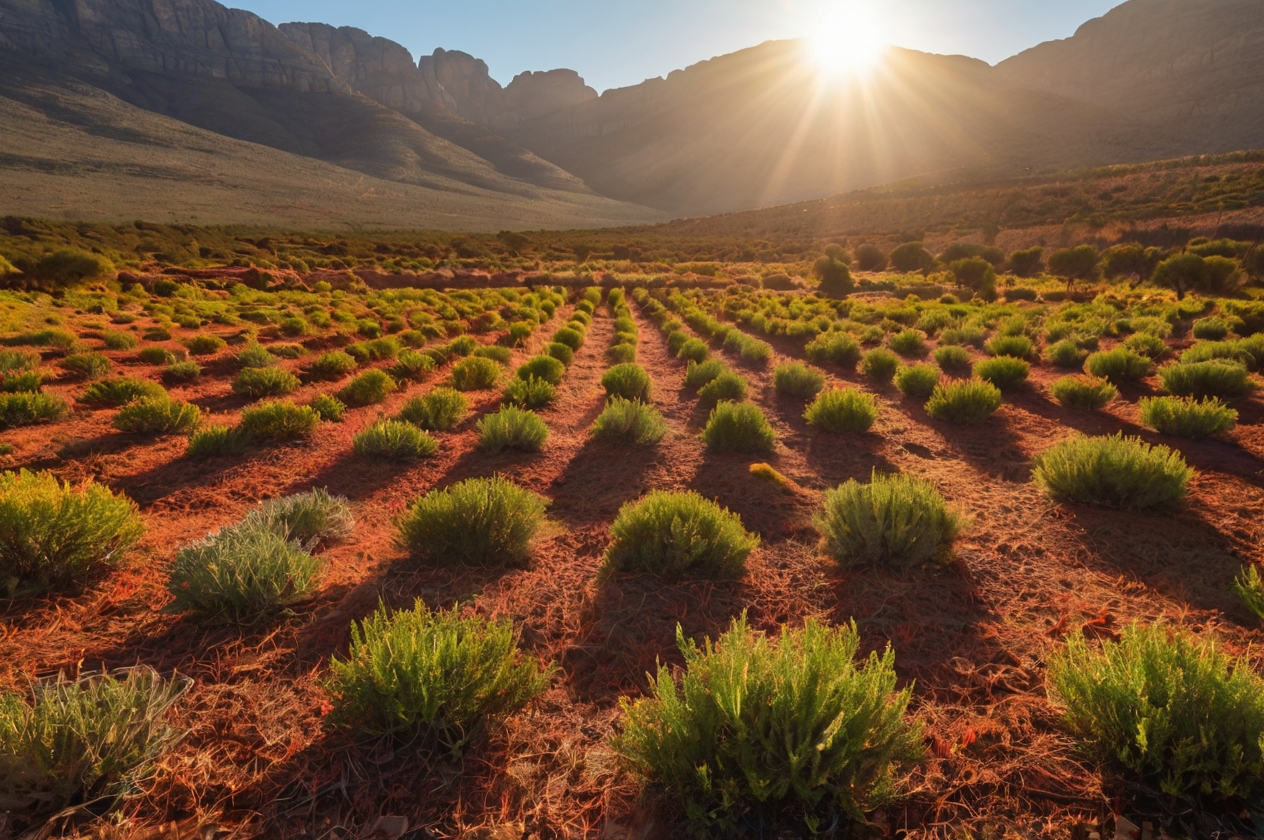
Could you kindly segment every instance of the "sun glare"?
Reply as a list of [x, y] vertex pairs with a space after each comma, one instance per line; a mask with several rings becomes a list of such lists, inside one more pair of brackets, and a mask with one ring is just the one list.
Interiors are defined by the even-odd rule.
[[886, 22], [873, 5], [862, 2], [849, 2], [845, 1], [833, 4], [817, 22], [808, 40], [809, 56], [822, 74], [835, 80], [868, 76], [877, 66], [887, 50], [889, 32]]

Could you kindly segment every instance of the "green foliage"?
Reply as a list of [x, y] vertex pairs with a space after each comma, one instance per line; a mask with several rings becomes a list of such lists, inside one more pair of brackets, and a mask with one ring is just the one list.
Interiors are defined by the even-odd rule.
[[44, 383], [44, 377], [41, 371], [36, 370], [5, 377], [0, 382], [0, 391], [9, 392], [25, 392], [32, 393], [41, 391]]
[[130, 350], [139, 345], [139, 340], [136, 336], [129, 332], [110, 330], [102, 332], [102, 339], [107, 350], [122, 351]]
[[489, 359], [478, 357], [470, 357], [464, 359], [453, 366], [451, 373], [453, 387], [463, 392], [492, 389], [500, 379], [501, 369], [497, 363]]
[[519, 380], [537, 379], [553, 386], [559, 385], [565, 375], [566, 367], [562, 361], [546, 355], [540, 355], [534, 357], [523, 364], [516, 370], [516, 375]]
[[639, 401], [629, 400], [619, 397], [613, 397], [607, 403], [601, 414], [595, 420], [589, 433], [596, 439], [642, 446], [655, 444], [663, 438], [667, 431], [667, 424], [657, 408]]
[[973, 368], [973, 374], [977, 379], [987, 382], [1004, 391], [1016, 388], [1026, 383], [1030, 373], [1030, 365], [1026, 360], [1005, 355], [978, 361]]
[[568, 345], [553, 342], [545, 346], [544, 350], [544, 354], [556, 359], [569, 366], [573, 362], [574, 352]]
[[739, 402], [746, 398], [748, 389], [746, 381], [743, 377], [730, 371], [726, 370], [698, 391], [699, 397], [703, 403], [719, 403], [725, 401]]
[[879, 413], [877, 398], [853, 388], [836, 388], [821, 392], [803, 415], [809, 425], [821, 431], [836, 434], [866, 432], [871, 428]]
[[166, 396], [137, 399], [123, 407], [115, 417], [113, 423], [115, 428], [125, 433], [158, 435], [178, 433], [186, 434], [192, 432], [199, 425], [201, 417], [200, 409], [196, 405], [176, 401]]
[[899, 357], [891, 351], [885, 348], [876, 348], [866, 353], [861, 362], [860, 369], [862, 373], [878, 382], [887, 383], [892, 380], [900, 365]]
[[1174, 395], [1200, 399], [1217, 398], [1229, 400], [1243, 396], [1255, 389], [1247, 370], [1242, 364], [1220, 360], [1174, 364], [1161, 367], [1159, 374], [1163, 389]]
[[1031, 339], [1024, 335], [999, 335], [994, 337], [986, 343], [985, 349], [988, 354], [995, 357], [1011, 357], [1026, 360], [1033, 358], [1035, 354]]
[[725, 337], [724, 342], [725, 349], [736, 352], [742, 362], [750, 366], [763, 366], [772, 358], [772, 348], [768, 343], [751, 338], [736, 330], [730, 330]]
[[1000, 407], [1003, 401], [1001, 391], [992, 383], [978, 379], [973, 379], [939, 384], [924, 407], [931, 418], [961, 425], [972, 425], [982, 423]]
[[941, 380], [941, 371], [934, 364], [918, 364], [910, 366], [902, 366], [896, 374], [895, 383], [898, 390], [907, 397], [924, 401], [930, 397]]
[[364, 372], [353, 379], [339, 391], [338, 398], [349, 406], [359, 407], [381, 403], [399, 387], [392, 377], [382, 370], [373, 369]]
[[476, 423], [476, 429], [479, 435], [479, 446], [486, 451], [498, 452], [507, 448], [527, 452], [538, 452], [543, 448], [549, 435], [549, 429], [542, 419], [532, 411], [511, 406], [504, 406], [494, 413], [486, 415]]
[[1124, 630], [1118, 642], [1107, 641], [1096, 649], [1080, 633], [1069, 637], [1066, 648], [1052, 656], [1048, 667], [1052, 697], [1063, 706], [1066, 726], [1088, 752], [1123, 777], [1138, 779], [1177, 800], [1185, 803], [1232, 805], [1258, 797], [1264, 772], [1264, 683], [1246, 660], [1232, 660], [1212, 641], [1199, 640], [1186, 631], [1157, 624], [1147, 627], [1135, 624]]
[[728, 371], [725, 365], [720, 359], [709, 359], [702, 362], [689, 362], [684, 381], [685, 386], [694, 389], [699, 389], [709, 384], [719, 376]]
[[845, 297], [855, 288], [848, 264], [830, 255], [823, 255], [814, 262], [811, 274], [819, 280], [818, 293], [826, 297], [837, 298]]
[[903, 567], [918, 566], [943, 553], [941, 549], [950, 544], [962, 527], [962, 520], [948, 505], [932, 484], [922, 479], [905, 475], [883, 476], [875, 472], [867, 485], [851, 480], [826, 493], [822, 510], [814, 518], [825, 551], [844, 567], [881, 565]]
[[108, 357], [98, 353], [79, 353], [70, 355], [62, 359], [59, 364], [64, 369], [70, 372], [89, 379], [97, 379], [108, 374], [113, 366]]
[[608, 397], [620, 397], [630, 400], [649, 401], [652, 390], [652, 381], [648, 373], [638, 364], [621, 364], [611, 368], [603, 375], [601, 383]]
[[244, 427], [231, 427], [220, 425], [206, 425], [197, 429], [190, 437], [186, 453], [190, 457], [206, 457], [242, 455], [249, 448], [251, 440], [249, 432]]
[[798, 399], [807, 400], [813, 399], [825, 386], [825, 374], [821, 370], [799, 362], [790, 362], [778, 366], [774, 371], [773, 380], [776, 391], [780, 394]]
[[1157, 285], [1172, 289], [1177, 293], [1178, 299], [1183, 299], [1186, 293], [1194, 291], [1215, 295], [1227, 294], [1235, 290], [1241, 279], [1236, 262], [1223, 257], [1213, 256], [1206, 258], [1190, 253], [1175, 255], [1159, 263], [1151, 280]]
[[320, 422], [320, 417], [315, 410], [308, 406], [300, 406], [288, 401], [273, 401], [259, 404], [243, 410], [241, 417], [241, 430], [254, 439], [273, 442], [286, 442], [305, 439], [311, 436]]
[[926, 356], [929, 350], [925, 343], [926, 335], [923, 331], [915, 329], [907, 329], [890, 336], [887, 343], [891, 350], [906, 358], [922, 358]]
[[1069, 369], [1081, 368], [1088, 356], [1088, 352], [1080, 347], [1074, 339], [1064, 339], [1046, 346], [1045, 357], [1048, 362], [1058, 367]]
[[1166, 342], [1158, 336], [1148, 332], [1139, 332], [1130, 336], [1122, 343], [1122, 347], [1152, 360], [1157, 360], [1168, 354], [1168, 348]]
[[543, 521], [547, 501], [501, 477], [465, 480], [442, 490], [433, 490], [415, 501], [396, 522], [402, 543], [417, 559], [483, 566], [522, 562], [530, 556], [532, 540]]
[[806, 344], [804, 349], [808, 359], [818, 364], [830, 363], [848, 370], [854, 370], [861, 357], [860, 345], [852, 336], [841, 332], [827, 332], [817, 336]]
[[16, 693], [0, 692], [0, 801], [9, 813], [39, 821], [76, 804], [92, 800], [94, 812], [101, 812], [119, 798], [132, 793], [152, 772], [155, 763], [183, 734], [168, 721], [168, 714], [188, 684], [164, 681], [152, 669], [139, 667], [114, 675], [85, 675], [73, 680], [62, 677], [34, 684], [30, 701]]
[[411, 398], [401, 407], [400, 418], [426, 431], [447, 431], [453, 428], [463, 420], [468, 410], [468, 401], [462, 393], [453, 389], [440, 387], [434, 389], [427, 394]]
[[1224, 317], [1212, 316], [1193, 321], [1192, 332], [1196, 339], [1218, 341], [1224, 339], [1234, 328], [1234, 324]]
[[951, 262], [949, 268], [959, 285], [973, 290], [981, 300], [990, 301], [996, 300], [996, 276], [995, 267], [988, 261], [980, 257], [970, 257]]
[[1257, 566], [1251, 565], [1243, 568], [1240, 576], [1234, 580], [1234, 590], [1239, 596], [1245, 606], [1258, 618], [1264, 621], [1264, 580], [1261, 576]]
[[505, 389], [503, 400], [510, 405], [530, 409], [542, 408], [550, 404], [556, 396], [556, 388], [550, 382], [532, 377], [528, 379], [515, 378], [508, 383]]
[[889, 256], [889, 261], [892, 268], [901, 273], [925, 272], [931, 270], [935, 264], [935, 259], [923, 246], [921, 242], [909, 242], [898, 246]]
[[683, 360], [700, 363], [706, 361], [710, 354], [710, 351], [706, 343], [696, 338], [688, 338], [680, 347], [676, 354], [677, 358]]
[[49, 473], [22, 471], [0, 473], [0, 586], [11, 594], [21, 590], [54, 588], [77, 583], [104, 569], [117, 566], [125, 553], [143, 534], [143, 526], [136, 506], [126, 496], [113, 494], [109, 488], [90, 481], [76, 488]]
[[636, 361], [637, 357], [637, 350], [635, 344], [621, 343], [610, 346], [606, 353], [606, 358], [609, 363], [614, 364], [632, 363]]
[[176, 355], [170, 350], [164, 347], [151, 345], [141, 349], [137, 357], [144, 363], [154, 365], [168, 365], [173, 364], [178, 360]]
[[568, 327], [564, 327], [556, 332], [553, 337], [553, 342], [563, 344], [573, 351], [577, 351], [582, 347], [585, 340], [584, 334], [578, 330]]
[[935, 362], [942, 370], [962, 372], [969, 370], [972, 364], [969, 352], [962, 347], [949, 345], [937, 348], [934, 353]]
[[0, 394], [0, 429], [4, 429], [62, 420], [70, 414], [70, 407], [63, 398], [52, 394], [24, 392]]
[[319, 415], [320, 420], [328, 422], [340, 422], [343, 418], [347, 407], [340, 399], [328, 394], [319, 394], [310, 400], [309, 407]]
[[324, 687], [333, 700], [333, 722], [376, 736], [391, 735], [409, 740], [436, 743], [457, 754], [488, 725], [518, 711], [547, 689], [554, 669], [519, 651], [511, 620], [494, 621], [475, 615], [462, 616], [458, 608], [433, 613], [418, 599], [413, 610], [389, 614], [383, 605], [371, 616], [352, 627], [350, 649], [346, 658], [334, 657]]
[[1088, 357], [1085, 367], [1086, 371], [1094, 376], [1107, 379], [1116, 385], [1135, 383], [1149, 375], [1152, 367], [1150, 359], [1124, 347], [1118, 347], [1112, 350], [1094, 353]]
[[202, 369], [195, 361], [187, 360], [168, 365], [162, 372], [163, 379], [170, 383], [184, 383], [197, 381], [201, 377]]
[[[390, 369], [390, 375], [397, 380], [409, 380], [417, 382], [423, 381], [429, 376], [436, 366], [436, 362], [431, 356], [415, 350], [408, 349], [400, 352], [395, 363]], [[506, 348], [496, 348], [495, 349], [506, 350]]]
[[90, 384], [78, 401], [86, 405], [97, 407], [120, 407], [134, 400], [144, 398], [155, 398], [167, 396], [165, 389], [157, 383], [147, 380], [129, 377], [98, 380]]
[[748, 554], [759, 545], [759, 538], [745, 530], [739, 516], [694, 492], [669, 492], [656, 490], [622, 507], [611, 527], [612, 541], [606, 552], [603, 574], [622, 572], [645, 572], [671, 578], [692, 574], [715, 576], [739, 575], [743, 570]]
[[63, 288], [77, 285], [88, 279], [95, 278], [109, 278], [115, 274], [115, 268], [112, 262], [104, 256], [74, 248], [62, 247], [40, 258], [27, 273], [33, 279], [45, 286], [53, 288]]
[[262, 523], [287, 539], [308, 547], [340, 541], [350, 536], [354, 528], [354, 520], [349, 502], [346, 498], [329, 494], [326, 490], [316, 488], [306, 492], [272, 499], [263, 503], [247, 516], [247, 521]]
[[406, 422], [387, 419], [380, 419], [354, 436], [353, 441], [353, 450], [358, 456], [394, 460], [417, 460], [433, 454], [438, 449], [438, 442], [429, 434]]
[[236, 394], [252, 399], [283, 396], [297, 391], [301, 386], [300, 379], [280, 367], [260, 367], [242, 369], [232, 383], [232, 389]]
[[341, 379], [355, 370], [358, 366], [355, 358], [345, 352], [334, 351], [323, 354], [315, 359], [306, 370], [308, 376], [317, 381], [335, 381]]
[[1077, 435], [1036, 456], [1034, 460], [1033, 479], [1052, 499], [1063, 502], [1092, 504], [1138, 510], [1153, 509], [1176, 503], [1185, 497], [1188, 484], [1194, 474], [1179, 453], [1162, 446], [1150, 446], [1140, 439], [1119, 435], [1105, 437], [1088, 437]]
[[712, 411], [707, 424], [700, 436], [710, 449], [719, 452], [761, 453], [773, 451], [775, 443], [775, 433], [761, 410], [753, 404], [720, 401]]
[[214, 355], [226, 347], [226, 342], [218, 336], [209, 334], [202, 334], [189, 337], [183, 340], [183, 344], [191, 355], [198, 356]]
[[246, 344], [235, 356], [235, 360], [239, 368], [247, 369], [271, 367], [277, 363], [277, 358], [259, 343], [253, 341]]
[[1029, 278], [1038, 275], [1043, 267], [1044, 248], [1034, 247], [1029, 249], [1017, 250], [1010, 253], [1009, 258], [1010, 268], [1014, 275], [1021, 278]]
[[677, 630], [677, 643], [687, 664], [678, 681], [671, 667], [662, 664], [646, 698], [622, 700], [622, 731], [611, 744], [637, 774], [678, 799], [688, 820], [699, 833], [737, 837], [741, 825], [752, 817], [782, 815], [789, 809], [811, 825], [837, 808], [858, 821], [892, 796], [897, 767], [921, 757], [921, 728], [905, 720], [912, 687], [897, 692], [894, 654], [888, 649], [857, 664], [860, 639], [854, 624], [831, 628], [809, 619], [800, 631], [784, 627], [776, 642], [750, 630], [743, 615], [718, 641], [699, 648]]
[[1164, 434], [1189, 438], [1198, 438], [1227, 433], [1237, 425], [1238, 412], [1215, 398], [1200, 400], [1188, 397], [1157, 397], [1141, 399], [1138, 403], [1141, 424]]
[[1094, 245], [1082, 245], [1077, 247], [1055, 251], [1048, 257], [1048, 270], [1051, 275], [1065, 279], [1070, 284], [1077, 280], [1091, 281], [1096, 278], [1098, 271], [1099, 252]]
[[238, 624], [253, 624], [275, 615], [294, 603], [304, 600], [316, 588], [321, 564], [306, 551], [300, 543], [260, 518], [249, 517], [238, 525], [223, 529], [177, 552], [171, 571], [168, 587], [174, 598], [173, 609], [183, 612], [190, 612], [207, 619]]
[[1118, 389], [1107, 380], [1083, 375], [1071, 375], [1060, 378], [1051, 385], [1051, 393], [1063, 406], [1094, 411], [1102, 408], [1118, 396]]

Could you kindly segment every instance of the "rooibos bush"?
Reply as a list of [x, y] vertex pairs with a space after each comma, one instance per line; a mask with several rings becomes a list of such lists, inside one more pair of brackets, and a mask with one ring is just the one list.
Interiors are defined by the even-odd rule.
[[1049, 345], [1046, 349], [1045, 356], [1048, 361], [1055, 366], [1069, 369], [1080, 368], [1088, 357], [1088, 352], [1080, 348], [1078, 344], [1072, 339], [1065, 339]]
[[545, 346], [544, 350], [544, 354], [557, 359], [566, 365], [570, 365], [574, 357], [574, 351], [568, 346], [564, 344], [554, 342]]
[[411, 398], [403, 406], [400, 412], [400, 419], [413, 424], [425, 431], [448, 431], [460, 423], [468, 411], [468, 403], [466, 397], [460, 392], [450, 388], [436, 388], [427, 394]]
[[637, 774], [678, 799], [688, 820], [702, 832], [735, 835], [743, 821], [759, 815], [774, 816], [791, 810], [812, 822], [837, 808], [857, 820], [889, 798], [898, 765], [921, 756], [921, 729], [905, 720], [912, 687], [898, 691], [893, 652], [874, 653], [858, 665], [859, 635], [854, 624], [830, 628], [810, 619], [800, 631], [784, 628], [776, 641], [750, 630], [742, 617], [716, 642], [697, 648], [678, 627], [677, 642], [687, 664], [678, 681], [671, 667], [662, 664], [646, 698], [622, 701], [621, 731], [612, 745]]
[[875, 473], [868, 485], [852, 480], [826, 493], [823, 507], [814, 520], [826, 552], [843, 566], [882, 565], [905, 567], [919, 565], [930, 560], [954, 539], [962, 525], [960, 517], [952, 510], [932, 484], [922, 479], [904, 475], [883, 476]]
[[778, 393], [791, 397], [804, 400], [812, 400], [825, 386], [825, 375], [821, 370], [799, 362], [790, 362], [779, 366], [774, 370], [773, 379], [775, 389]]
[[402, 543], [418, 559], [477, 565], [493, 565], [522, 562], [530, 556], [531, 543], [544, 518], [547, 502], [542, 498], [502, 477], [465, 480], [442, 490], [433, 490], [414, 502], [396, 522]]
[[1079, 634], [1071, 635], [1065, 649], [1050, 658], [1049, 675], [1052, 698], [1063, 707], [1066, 726], [1088, 752], [1119, 774], [1140, 781], [1177, 800], [1203, 806], [1254, 800], [1260, 793], [1264, 770], [1264, 683], [1247, 661], [1229, 659], [1213, 641], [1201, 641], [1187, 632], [1157, 624], [1146, 628], [1135, 624], [1125, 629], [1118, 642], [1106, 641], [1098, 649]]
[[310, 406], [300, 406], [288, 401], [265, 402], [242, 411], [241, 426], [242, 430], [253, 438], [266, 441], [283, 442], [305, 439], [314, 432], [320, 421], [320, 416]]
[[164, 368], [162, 375], [165, 382], [178, 384], [197, 381], [201, 377], [202, 370], [196, 361], [189, 360], [173, 363]]
[[0, 394], [0, 429], [31, 425], [47, 422], [53, 422], [66, 418], [70, 413], [69, 405], [60, 397], [52, 394], [23, 392]]
[[971, 355], [963, 347], [950, 345], [937, 348], [934, 354], [935, 363], [944, 371], [965, 371], [971, 368]]
[[137, 508], [127, 497], [113, 494], [107, 487], [91, 482], [76, 488], [48, 473], [22, 471], [0, 473], [0, 583], [11, 592], [63, 586], [78, 582], [104, 569], [117, 565], [122, 556], [142, 535], [143, 527]]
[[382, 370], [373, 369], [366, 371], [353, 379], [338, 392], [338, 398], [351, 407], [361, 407], [380, 403], [397, 390], [398, 386], [394, 379]]
[[616, 397], [609, 400], [603, 411], [595, 420], [590, 433], [595, 438], [602, 440], [631, 443], [635, 445], [651, 445], [662, 439], [667, 430], [666, 422], [656, 407], [639, 402]]
[[1063, 406], [1090, 410], [1098, 410], [1104, 407], [1118, 395], [1116, 387], [1107, 380], [1095, 377], [1080, 375], [1073, 375], [1060, 378], [1051, 385], [1051, 393]]
[[250, 446], [251, 438], [247, 430], [241, 427], [231, 427], [220, 425], [207, 425], [201, 427], [190, 436], [186, 454], [191, 457], [208, 457], [238, 455], [244, 453]]
[[463, 392], [491, 389], [499, 381], [501, 374], [501, 367], [493, 360], [478, 357], [470, 357], [462, 360], [453, 366], [451, 374], [453, 387]]
[[1197, 400], [1186, 397], [1158, 397], [1154, 398], [1143, 398], [1137, 403], [1142, 424], [1161, 433], [1180, 437], [1197, 438], [1226, 433], [1236, 426], [1238, 413], [1217, 399]]
[[700, 389], [709, 384], [722, 374], [728, 371], [721, 359], [710, 359], [703, 362], [689, 362], [683, 383], [689, 388]]
[[898, 390], [903, 394], [911, 398], [924, 401], [930, 397], [941, 380], [941, 371], [933, 364], [918, 364], [900, 368], [895, 377], [895, 383]]
[[929, 352], [925, 342], [926, 334], [920, 330], [912, 329], [905, 329], [889, 338], [887, 343], [890, 349], [902, 356], [907, 357], [922, 358]]
[[852, 388], [824, 390], [809, 407], [804, 416], [809, 425], [822, 431], [835, 434], [850, 433], [862, 433], [871, 428], [879, 413], [878, 403], [875, 397]]
[[899, 357], [890, 350], [883, 348], [875, 348], [864, 355], [860, 368], [862, 373], [876, 381], [886, 383], [891, 381], [900, 365]]
[[840, 332], [828, 332], [820, 335], [808, 342], [804, 350], [810, 360], [819, 364], [828, 363], [834, 364], [852, 371], [860, 359], [861, 352], [859, 343], [850, 335]]
[[1034, 355], [1034, 348], [1031, 340], [1026, 335], [999, 335], [986, 342], [985, 349], [988, 354], [995, 357], [1011, 357], [1024, 360], [1030, 360]]
[[358, 456], [397, 460], [414, 460], [426, 457], [434, 453], [438, 447], [438, 442], [429, 434], [406, 422], [387, 419], [381, 419], [353, 436], [353, 450]]
[[161, 385], [152, 381], [128, 377], [101, 380], [91, 383], [79, 399], [82, 404], [98, 407], [119, 407], [133, 400], [147, 397], [151, 398], [166, 396], [166, 392]]
[[542, 449], [549, 435], [548, 427], [540, 417], [531, 411], [511, 406], [504, 406], [499, 411], [485, 416], [476, 423], [480, 448], [489, 451], [500, 451], [506, 449], [513, 449], [526, 452], [537, 452]]
[[218, 336], [207, 334], [188, 337], [183, 342], [189, 353], [195, 356], [202, 356], [213, 355], [226, 347], [226, 342]]
[[973, 373], [976, 378], [992, 384], [1003, 391], [1013, 389], [1018, 387], [1026, 382], [1030, 373], [1030, 364], [1024, 360], [1011, 356], [999, 356], [983, 360], [974, 365]]
[[747, 395], [747, 383], [743, 377], [731, 371], [725, 370], [700, 389], [698, 393], [700, 400], [705, 403], [718, 403], [724, 401], [730, 401], [737, 402], [745, 399]]
[[235, 355], [235, 361], [240, 368], [263, 368], [272, 366], [277, 363], [277, 358], [264, 347], [256, 342], [250, 342]]
[[456, 754], [487, 725], [520, 710], [547, 688], [553, 669], [519, 652], [512, 621], [461, 615], [458, 610], [432, 612], [419, 600], [413, 610], [389, 614], [384, 607], [352, 628], [350, 649], [346, 658], [336, 657], [330, 663], [330, 676], [323, 686], [333, 699], [333, 721], [376, 736], [400, 736], [434, 742]]
[[565, 327], [558, 330], [553, 337], [553, 342], [565, 345], [573, 351], [577, 351], [582, 347], [585, 340], [584, 334], [580, 331], [571, 327]]
[[354, 527], [354, 519], [348, 500], [344, 497], [331, 495], [325, 490], [317, 488], [306, 492], [268, 500], [247, 515], [247, 520], [257, 521], [290, 540], [309, 546], [321, 543], [332, 543], [349, 537]]
[[937, 386], [925, 406], [926, 414], [935, 419], [962, 425], [980, 424], [993, 414], [1003, 403], [1001, 391], [992, 383], [977, 379], [945, 383]]
[[771, 451], [774, 447], [776, 436], [762, 411], [757, 406], [747, 403], [738, 403], [725, 401], [717, 404], [711, 413], [708, 422], [701, 435], [702, 440], [713, 450], [721, 452], [760, 453]]
[[1173, 395], [1203, 399], [1211, 398], [1234, 399], [1250, 393], [1254, 387], [1244, 366], [1230, 361], [1214, 360], [1202, 362], [1171, 364], [1160, 369], [1159, 374], [1164, 389]]
[[319, 417], [322, 421], [331, 422], [341, 422], [347, 407], [342, 401], [329, 394], [318, 394], [310, 401], [309, 406]]
[[99, 353], [79, 353], [70, 355], [61, 360], [60, 367], [72, 373], [90, 379], [97, 379], [111, 372], [112, 364], [107, 356]]
[[115, 428], [126, 433], [155, 435], [192, 432], [199, 425], [201, 416], [200, 410], [196, 405], [176, 401], [166, 396], [154, 398], [145, 398], [134, 401], [123, 407], [115, 417], [113, 423]]
[[1149, 375], [1152, 365], [1149, 358], [1122, 347], [1118, 347], [1112, 350], [1095, 353], [1089, 356], [1085, 364], [1086, 371], [1094, 376], [1107, 379], [1117, 385], [1137, 382]]
[[649, 401], [652, 390], [652, 381], [649, 375], [639, 364], [619, 364], [606, 371], [602, 378], [601, 383], [608, 397], [619, 397], [630, 400]]
[[560, 384], [567, 368], [563, 362], [548, 355], [541, 355], [532, 358], [520, 366], [516, 372], [517, 378], [521, 380], [537, 379], [554, 386]]
[[678, 577], [688, 573], [711, 575], [735, 575], [741, 573], [748, 555], [759, 543], [759, 538], [745, 530], [739, 516], [694, 492], [652, 491], [641, 499], [624, 505], [611, 526], [612, 542], [606, 551], [604, 573], [623, 572], [647, 572], [668, 577]]
[[688, 338], [680, 347], [676, 354], [678, 359], [696, 362], [703, 362], [709, 357], [710, 353], [709, 349], [706, 343], [696, 338]]
[[[390, 370], [391, 376], [398, 380], [409, 380], [417, 382], [425, 380], [435, 368], [435, 360], [429, 355], [413, 350], [404, 350], [398, 356], [395, 363]], [[505, 350], [507, 348], [495, 348]]]
[[1183, 499], [1193, 473], [1179, 453], [1162, 446], [1150, 446], [1140, 439], [1119, 435], [1106, 437], [1088, 437], [1077, 435], [1036, 456], [1034, 460], [1033, 478], [1052, 499], [1063, 502], [1082, 503], [1141, 510], [1170, 505]]
[[528, 379], [515, 378], [506, 385], [503, 399], [506, 404], [528, 409], [536, 409], [549, 405], [557, 395], [555, 386], [546, 381], [532, 377]]
[[333, 351], [320, 356], [313, 361], [307, 369], [308, 375], [313, 379], [319, 381], [333, 381], [341, 379], [355, 370], [358, 366], [356, 360], [350, 355], [341, 351]]

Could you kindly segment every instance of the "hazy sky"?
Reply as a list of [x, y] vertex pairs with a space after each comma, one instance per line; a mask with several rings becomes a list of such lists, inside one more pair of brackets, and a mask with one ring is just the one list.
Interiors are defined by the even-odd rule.
[[1070, 36], [1081, 23], [1118, 5], [1121, 0], [442, 0], [223, 0], [230, 5], [248, 9], [277, 24], [289, 21], [318, 21], [340, 26], [355, 26], [405, 45], [416, 57], [440, 47], [465, 51], [487, 60], [492, 76], [505, 85], [520, 71], [566, 67], [576, 70], [594, 87], [600, 90], [633, 84], [703, 60], [773, 39], [801, 37], [812, 33], [834, 8], [863, 2], [885, 20], [891, 43], [924, 51], [970, 55], [994, 63], [1043, 41]]

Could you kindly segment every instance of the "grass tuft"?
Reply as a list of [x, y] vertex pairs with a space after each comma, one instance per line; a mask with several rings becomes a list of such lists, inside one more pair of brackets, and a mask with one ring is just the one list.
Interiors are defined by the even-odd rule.
[[338, 398], [348, 406], [357, 407], [379, 404], [397, 390], [398, 386], [395, 380], [383, 370], [371, 369], [354, 378], [338, 392]]
[[941, 372], [939, 368], [932, 364], [927, 363], [901, 367], [895, 377], [895, 383], [897, 388], [901, 393], [910, 398], [924, 401], [930, 397], [941, 380]]
[[260, 404], [243, 410], [241, 417], [241, 430], [254, 439], [273, 442], [286, 442], [305, 439], [312, 435], [320, 422], [320, 417], [315, 410], [308, 406], [300, 406], [288, 401], [274, 401]]

